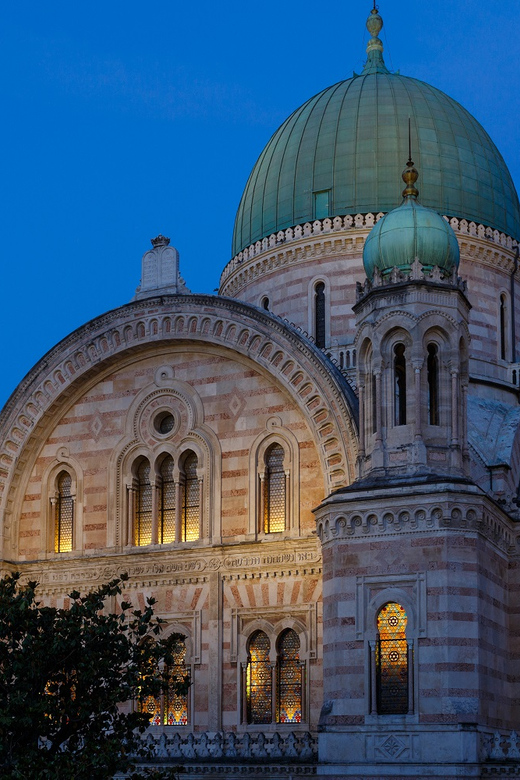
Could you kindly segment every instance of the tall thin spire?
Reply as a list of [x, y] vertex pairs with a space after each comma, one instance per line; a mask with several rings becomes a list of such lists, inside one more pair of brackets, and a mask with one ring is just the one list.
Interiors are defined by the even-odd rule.
[[378, 11], [378, 7], [375, 0], [374, 0], [373, 7], [366, 23], [367, 28], [371, 36], [367, 46], [367, 59], [362, 74], [365, 75], [373, 73], [389, 73], [383, 58], [383, 44], [378, 36], [383, 26], [383, 20]]

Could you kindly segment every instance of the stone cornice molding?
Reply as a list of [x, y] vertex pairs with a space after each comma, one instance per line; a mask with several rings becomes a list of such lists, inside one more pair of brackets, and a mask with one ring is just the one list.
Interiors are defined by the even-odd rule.
[[[226, 295], [234, 296], [250, 282], [262, 275], [282, 267], [332, 254], [360, 254], [365, 240], [371, 229], [384, 214], [368, 213], [333, 217], [310, 222], [280, 231], [250, 245], [231, 259], [222, 271], [220, 282], [220, 292]], [[515, 251], [518, 242], [513, 238], [490, 227], [454, 217], [443, 216], [458, 235], [462, 253], [487, 265], [502, 268], [508, 272], [513, 271]]]
[[[391, 490], [363, 492], [363, 499], [356, 500], [353, 495], [346, 495], [343, 504], [339, 495], [327, 500], [315, 512], [317, 519], [317, 532], [323, 546], [335, 540], [376, 539], [400, 536], [444, 534], [448, 532], [467, 534], [473, 532], [483, 536], [502, 552], [512, 555], [520, 553], [520, 534], [514, 532], [507, 517], [489, 500], [476, 489], [458, 490], [456, 485], [439, 487], [434, 485], [423, 488], [403, 489], [404, 495], [392, 494]], [[414, 509], [409, 509], [412, 495]]]
[[57, 345], [29, 372], [9, 399], [0, 416], [0, 509], [4, 510], [4, 537], [9, 535], [9, 512], [12, 491], [29, 456], [28, 447], [50, 412], [64, 398], [71, 398], [80, 381], [83, 390], [88, 377], [98, 376], [105, 366], [110, 367], [118, 357], [149, 349], [184, 343], [198, 343], [208, 348], [225, 348], [253, 361], [283, 386], [305, 415], [319, 452], [328, 491], [349, 483], [354, 479], [357, 448], [356, 397], [343, 375], [321, 350], [293, 326], [258, 308], [235, 300], [205, 295], [181, 295], [152, 298], [136, 301], [102, 315], [76, 330]]

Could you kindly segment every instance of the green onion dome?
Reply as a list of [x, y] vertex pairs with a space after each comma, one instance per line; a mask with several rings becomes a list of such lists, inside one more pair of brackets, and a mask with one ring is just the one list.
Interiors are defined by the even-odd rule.
[[380, 16], [375, 10], [369, 17], [367, 26], [372, 36], [367, 47], [367, 61], [362, 73], [325, 89], [296, 110], [274, 134], [256, 162], [245, 188], [236, 216], [232, 249], [234, 255], [249, 245], [271, 234], [315, 219], [347, 214], [388, 212], [395, 207], [395, 178], [408, 154], [408, 120], [410, 116], [414, 156], [421, 173], [421, 199], [424, 206], [451, 217], [463, 218], [488, 226], [520, 239], [520, 205], [512, 178], [500, 153], [481, 125], [458, 103], [436, 88], [416, 79], [389, 72], [383, 60], [381, 41], [377, 36], [383, 24]]
[[379, 220], [369, 234], [365, 242], [363, 252], [363, 264], [368, 278], [372, 280], [376, 267], [385, 277], [396, 267], [405, 273], [409, 272], [413, 263], [417, 258], [428, 273], [436, 265], [442, 272], [450, 274], [458, 267], [460, 258], [459, 246], [453, 230], [447, 221], [435, 210], [423, 206], [417, 201], [418, 191], [414, 186], [419, 175], [410, 158], [408, 164], [403, 174], [403, 179], [407, 185], [403, 193], [404, 200], [402, 204], [388, 213]]

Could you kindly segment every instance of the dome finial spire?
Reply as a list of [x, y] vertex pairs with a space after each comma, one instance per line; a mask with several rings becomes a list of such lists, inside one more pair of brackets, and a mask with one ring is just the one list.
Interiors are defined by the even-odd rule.
[[418, 172], [414, 165], [412, 158], [411, 129], [411, 119], [409, 116], [408, 121], [408, 150], [409, 152], [407, 165], [402, 174], [402, 178], [406, 185], [406, 186], [402, 193], [403, 198], [410, 198], [417, 199], [419, 192], [415, 186], [414, 186], [419, 176]]
[[378, 36], [383, 26], [383, 20], [378, 11], [376, 0], [374, 0], [372, 9], [366, 23], [366, 26], [371, 36], [367, 46], [367, 60], [363, 70], [363, 75], [371, 73], [389, 73], [383, 59], [383, 44]]

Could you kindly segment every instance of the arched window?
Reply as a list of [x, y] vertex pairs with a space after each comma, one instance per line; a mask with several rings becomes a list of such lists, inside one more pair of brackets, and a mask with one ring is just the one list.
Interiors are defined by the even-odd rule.
[[144, 458], [137, 469], [136, 478], [135, 513], [134, 514], [134, 545], [141, 546], [151, 544], [152, 538], [152, 488], [150, 480], [150, 463]]
[[428, 419], [430, 425], [439, 425], [439, 369], [438, 348], [436, 344], [429, 344], [427, 348], [428, 353], [427, 360], [428, 405]]
[[506, 360], [507, 340], [506, 336], [507, 320], [507, 300], [505, 294], [501, 294], [500, 299], [499, 324], [500, 350], [500, 356], [502, 360]]
[[263, 524], [265, 533], [284, 532], [286, 524], [286, 480], [284, 466], [284, 450], [280, 445], [275, 443], [268, 448], [265, 455], [265, 469], [263, 502], [264, 512]]
[[266, 724], [272, 722], [272, 680], [270, 660], [270, 642], [268, 636], [262, 631], [257, 631], [250, 637], [246, 673], [246, 694], [247, 722], [251, 724]]
[[302, 723], [302, 668], [299, 657], [300, 641], [297, 633], [291, 629], [286, 629], [281, 633], [278, 642], [277, 677], [276, 691], [277, 695], [276, 718], [277, 723]]
[[72, 495], [72, 477], [68, 472], [64, 471], [58, 475], [56, 484], [57, 486], [57, 493], [55, 501], [55, 521], [54, 528], [55, 534], [54, 547], [56, 553], [69, 552], [73, 550], [74, 499]]
[[405, 348], [404, 344], [400, 343], [394, 346], [394, 424], [398, 426], [406, 424], [406, 367]]
[[390, 602], [383, 606], [377, 616], [377, 627], [378, 633], [376, 649], [377, 701], [377, 710], [379, 714], [406, 714], [409, 708], [408, 697], [409, 676], [408, 671], [408, 647], [406, 637], [407, 615], [403, 607], [395, 602]]
[[322, 282], [318, 282], [315, 287], [314, 291], [315, 323], [315, 331], [314, 335], [316, 345], [320, 348], [324, 348], [326, 339], [325, 316], [326, 312], [325, 291], [325, 284]]
[[200, 485], [197, 473], [198, 461], [197, 456], [191, 452], [185, 457], [184, 464], [184, 477], [182, 509], [182, 541], [193, 541], [200, 538]]
[[[188, 724], [188, 669], [186, 665], [186, 644], [182, 639], [178, 639], [172, 647], [173, 664], [164, 668], [165, 690], [164, 695], [157, 697], [149, 696], [138, 703], [139, 712], [146, 712], [150, 718], [150, 725], [184, 726]], [[178, 693], [178, 686], [179, 682], [183, 687]]]
[[262, 299], [261, 304], [262, 308], [267, 311], [269, 311], [270, 302], [268, 297], [266, 296], [265, 295]]
[[162, 462], [160, 469], [160, 475], [161, 479], [159, 501], [159, 543], [164, 544], [175, 542], [176, 489], [173, 474], [173, 467], [174, 465], [172, 456], [166, 456]]

